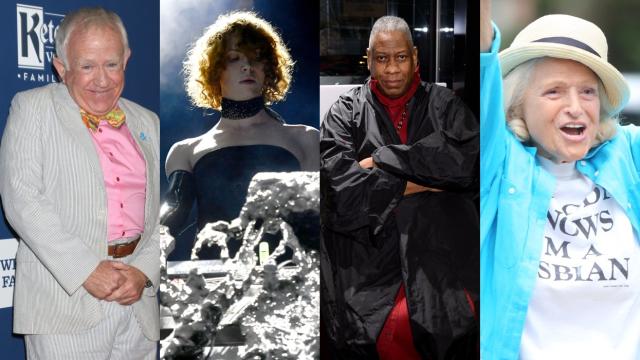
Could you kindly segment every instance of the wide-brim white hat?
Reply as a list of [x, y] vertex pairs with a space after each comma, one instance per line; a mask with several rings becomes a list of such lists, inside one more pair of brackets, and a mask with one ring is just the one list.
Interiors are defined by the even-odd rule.
[[603, 84], [607, 95], [615, 113], [619, 113], [629, 100], [629, 88], [627, 82], [619, 71], [609, 63], [607, 58], [608, 48], [606, 37], [599, 27], [592, 23], [583, 19], [567, 15], [555, 14], [541, 17], [527, 26], [518, 34], [509, 47], [499, 53], [503, 76], [519, 65], [531, 59], [543, 57], [549, 57], [574, 60], [583, 64], [591, 69], [599, 77]]

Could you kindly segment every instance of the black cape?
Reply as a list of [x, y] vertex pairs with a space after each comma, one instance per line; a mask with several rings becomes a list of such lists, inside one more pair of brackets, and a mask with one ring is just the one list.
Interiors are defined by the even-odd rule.
[[[440, 358], [461, 359], [477, 357], [479, 266], [479, 222], [477, 209], [479, 137], [477, 121], [470, 110], [448, 89], [431, 84], [421, 84], [410, 102], [407, 144], [402, 144], [383, 106], [372, 93], [368, 82], [346, 93], [330, 108], [321, 127], [321, 312], [324, 335], [330, 339], [332, 357], [350, 359], [377, 358], [375, 344], [400, 286], [404, 281], [415, 347], [423, 358], [436, 359]], [[407, 196], [403, 195], [407, 181], [445, 191], [441, 192], [425, 192]], [[357, 162], [371, 156], [379, 168], [362, 169]]]

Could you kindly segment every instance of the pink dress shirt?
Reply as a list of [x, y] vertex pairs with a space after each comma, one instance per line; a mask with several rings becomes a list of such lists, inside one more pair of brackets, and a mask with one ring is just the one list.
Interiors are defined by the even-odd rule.
[[89, 131], [97, 151], [104, 177], [108, 204], [107, 214], [108, 218], [108, 242], [120, 238], [134, 236], [143, 232], [144, 226], [144, 216], [146, 193], [146, 166], [144, 158], [138, 146], [125, 123], [116, 129], [103, 120], [99, 124], [97, 131]]

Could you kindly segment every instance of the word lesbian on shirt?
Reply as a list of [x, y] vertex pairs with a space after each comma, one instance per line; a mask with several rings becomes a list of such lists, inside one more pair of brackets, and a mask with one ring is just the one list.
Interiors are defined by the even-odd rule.
[[[604, 188], [592, 184], [593, 188], [581, 201], [574, 201], [563, 196], [557, 201], [553, 202], [547, 214], [547, 222], [538, 274], [539, 280], [558, 281], [611, 282], [628, 279], [630, 256], [615, 250], [617, 228], [614, 215], [614, 211], [622, 211], [610, 194]], [[614, 286], [627, 286], [621, 283]]]

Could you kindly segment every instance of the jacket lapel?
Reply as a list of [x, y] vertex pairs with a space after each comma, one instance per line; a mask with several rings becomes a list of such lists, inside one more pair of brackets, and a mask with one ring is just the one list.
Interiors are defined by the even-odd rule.
[[150, 132], [148, 128], [144, 126], [144, 123], [137, 112], [130, 107], [123, 101], [119, 101], [120, 107], [125, 111], [126, 119], [126, 123], [142, 154], [145, 161], [146, 173], [145, 215], [144, 234], [148, 238], [153, 230], [153, 224], [150, 220], [150, 212], [152, 207], [154, 183], [154, 179], [155, 169], [153, 169], [153, 143], [149, 137]]
[[64, 84], [56, 84], [53, 93], [53, 101], [55, 108], [56, 121], [59, 121], [71, 134], [71, 141], [73, 141], [81, 148], [83, 153], [88, 157], [90, 167], [95, 176], [104, 179], [97, 152], [88, 129], [82, 121], [79, 107], [72, 98]]
[[[407, 144], [413, 144], [422, 137], [426, 135], [424, 131], [418, 131], [421, 127], [426, 126], [427, 110], [428, 110], [427, 101], [427, 93], [425, 90], [424, 83], [421, 83], [418, 87], [413, 97], [409, 101], [410, 109], [407, 127]], [[417, 134], [421, 134], [420, 136], [416, 137]], [[432, 129], [429, 133], [433, 133]]]
[[385, 141], [383, 145], [396, 144], [402, 144], [401, 139], [394, 128], [393, 123], [382, 104], [377, 99], [375, 95], [370, 88], [370, 79], [368, 79], [363, 86], [363, 89], [366, 100], [370, 103], [376, 114], [375, 119], [374, 119], [377, 123], [378, 127], [385, 136], [382, 137], [391, 141]]

